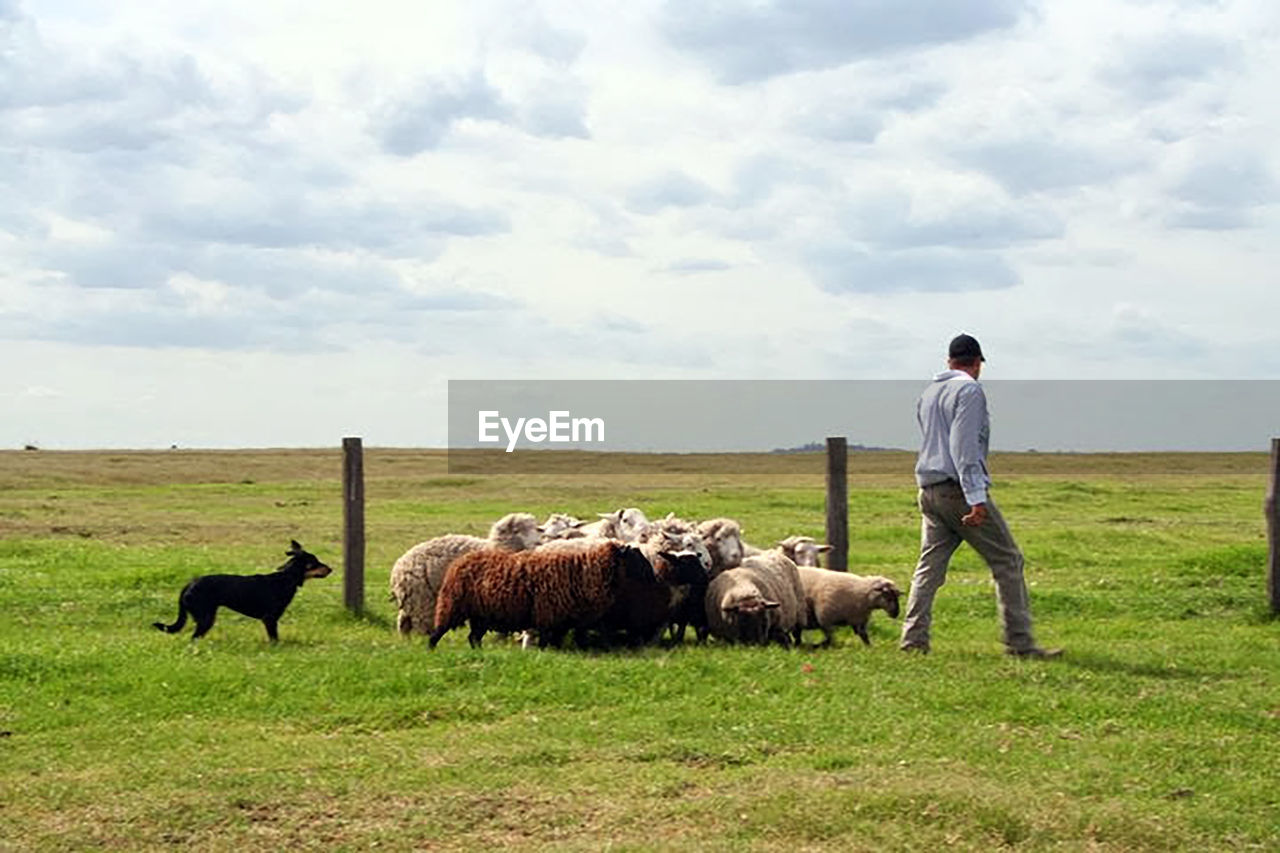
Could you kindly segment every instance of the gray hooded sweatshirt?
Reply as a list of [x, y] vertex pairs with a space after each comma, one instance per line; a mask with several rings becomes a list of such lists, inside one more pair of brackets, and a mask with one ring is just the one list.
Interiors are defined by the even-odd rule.
[[917, 483], [922, 487], [950, 480], [959, 482], [969, 506], [986, 502], [990, 478], [986, 464], [990, 427], [985, 394], [981, 384], [962, 370], [948, 370], [935, 375], [931, 384], [924, 390], [917, 404], [917, 420], [924, 438], [915, 469]]

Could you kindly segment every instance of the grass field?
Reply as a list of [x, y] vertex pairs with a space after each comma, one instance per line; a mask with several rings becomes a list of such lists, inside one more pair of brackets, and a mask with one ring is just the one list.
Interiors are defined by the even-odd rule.
[[[261, 624], [225, 611], [200, 644], [152, 630], [151, 621], [174, 618], [179, 587], [197, 573], [271, 571], [292, 537], [338, 568], [342, 558], [338, 451], [0, 453], [0, 849], [439, 849], [963, 849], [1280, 849], [1280, 625], [1265, 612], [1264, 455], [995, 456], [996, 496], [1025, 552], [1039, 640], [1068, 650], [1059, 662], [1015, 661], [1002, 656], [990, 578], [971, 552], [961, 551], [936, 605], [933, 655], [907, 658], [895, 649], [896, 623], [877, 613], [867, 649], [845, 628], [830, 651], [699, 647], [614, 653], [522, 652], [491, 636], [478, 653], [455, 631], [432, 653], [395, 635], [386, 586], [390, 563], [411, 544], [442, 532], [480, 532], [505, 511], [592, 513], [625, 504], [692, 517], [736, 516], [758, 544], [792, 533], [823, 533], [822, 457], [755, 460], [682, 461], [680, 474], [449, 476], [442, 453], [367, 450], [368, 614], [358, 620], [341, 609], [341, 575], [307, 583], [280, 624], [281, 644], [268, 646]], [[908, 584], [919, 536], [909, 455], [868, 452], [851, 455], [851, 566]]]

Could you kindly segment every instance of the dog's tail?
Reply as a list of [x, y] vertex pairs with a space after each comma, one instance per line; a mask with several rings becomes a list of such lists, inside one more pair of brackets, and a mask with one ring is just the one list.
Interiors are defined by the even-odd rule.
[[154, 622], [152, 627], [170, 634], [176, 633], [184, 627], [187, 621], [188, 612], [186, 608], [180, 601], [178, 618], [173, 624], [167, 625], [162, 622]]

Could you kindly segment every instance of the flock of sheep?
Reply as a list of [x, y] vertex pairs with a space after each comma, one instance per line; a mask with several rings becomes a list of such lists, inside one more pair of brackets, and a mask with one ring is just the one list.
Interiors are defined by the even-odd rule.
[[830, 548], [806, 536], [791, 536], [766, 551], [744, 542], [739, 522], [723, 517], [695, 523], [670, 515], [653, 523], [636, 507], [602, 514], [591, 524], [558, 512], [541, 524], [529, 513], [510, 513], [493, 524], [487, 538], [458, 534], [442, 535], [414, 546], [396, 561], [390, 575], [391, 593], [398, 607], [398, 631], [429, 635], [432, 648], [449, 631], [468, 623], [470, 644], [478, 648], [486, 631], [522, 635], [522, 645], [558, 646], [571, 629], [579, 646], [644, 645], [663, 640], [680, 643], [691, 626], [702, 643], [709, 635], [730, 643], [799, 645], [803, 629], [821, 629], [829, 646], [835, 628], [847, 624], [868, 645], [867, 622], [876, 608], [897, 617], [901, 592], [888, 577], [856, 575], [819, 568], [819, 555]]

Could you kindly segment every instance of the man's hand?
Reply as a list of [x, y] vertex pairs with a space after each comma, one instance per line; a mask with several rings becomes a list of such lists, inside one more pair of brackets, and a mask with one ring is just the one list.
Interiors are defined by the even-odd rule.
[[965, 526], [979, 526], [983, 524], [988, 516], [986, 507], [984, 503], [980, 503], [970, 507], [970, 511], [960, 519]]

